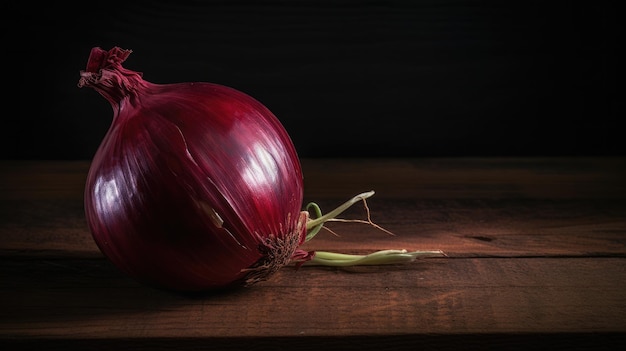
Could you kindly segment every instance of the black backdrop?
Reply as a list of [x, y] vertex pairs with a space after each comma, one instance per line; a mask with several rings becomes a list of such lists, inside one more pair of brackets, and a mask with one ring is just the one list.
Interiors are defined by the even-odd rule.
[[623, 80], [622, 62], [618, 52], [623, 43], [621, 18], [613, 1], [400, 1], [162, 1], [107, 1], [61, 5], [2, 2], [3, 73], [4, 81], [1, 159], [90, 159], [111, 122], [112, 110], [107, 101], [91, 89], [79, 89], [76, 84], [92, 47], [119, 47], [134, 50], [124, 66], [144, 73], [144, 78], [155, 83], [206, 81], [228, 85], [256, 97], [277, 115], [292, 137], [301, 157], [502, 156], [565, 156], [624, 155], [624, 133], [617, 120], [624, 115], [623, 95], [616, 93]]

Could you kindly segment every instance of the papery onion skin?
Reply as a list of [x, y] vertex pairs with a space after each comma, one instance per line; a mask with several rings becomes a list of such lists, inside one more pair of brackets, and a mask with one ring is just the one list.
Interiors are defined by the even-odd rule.
[[154, 84], [143, 79], [142, 74], [121, 67], [131, 51], [116, 47], [108, 51], [93, 47], [85, 72], [81, 71], [79, 87], [92, 87], [109, 101], [114, 111], [112, 124], [92, 160], [85, 188], [85, 213], [92, 236], [103, 254], [128, 275], [146, 284], [178, 291], [202, 291], [249, 285], [266, 279], [296, 256], [307, 256], [297, 248], [304, 241], [308, 213], [301, 210], [303, 197], [303, 175], [296, 150], [287, 132], [273, 113], [257, 100], [242, 92], [222, 85], [201, 82], [169, 84]]

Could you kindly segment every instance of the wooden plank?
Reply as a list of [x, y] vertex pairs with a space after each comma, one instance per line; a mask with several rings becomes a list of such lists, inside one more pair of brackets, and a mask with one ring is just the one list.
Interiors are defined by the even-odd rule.
[[39, 338], [98, 339], [255, 337], [334, 336], [434, 334], [611, 332], [626, 332], [626, 267], [622, 259], [611, 258], [594, 260], [537, 258], [517, 259], [424, 259], [409, 265], [382, 267], [357, 267], [342, 269], [323, 267], [304, 267], [299, 270], [283, 269], [270, 280], [248, 288], [221, 294], [189, 297], [148, 288], [123, 277], [109, 264], [102, 259], [28, 260], [3, 260], [0, 270], [0, 278], [5, 283], [0, 290], [0, 334], [2, 338]]
[[[626, 251], [626, 202], [619, 200], [508, 200], [380, 200], [372, 198], [369, 204], [372, 221], [396, 234], [392, 236], [364, 224], [331, 223], [327, 225], [340, 237], [322, 231], [312, 240], [305, 244], [305, 248], [328, 250], [332, 248], [366, 250], [393, 248], [420, 249], [443, 249], [450, 257], [466, 257], [575, 256], [623, 256]], [[365, 219], [365, 210], [355, 208], [345, 215], [351, 219]]]
[[539, 199], [575, 198], [582, 199], [622, 199], [626, 197], [626, 158], [523, 158], [428, 158], [394, 159], [387, 158], [371, 159], [304, 159], [302, 163], [305, 177], [305, 194], [308, 201], [314, 201], [318, 199], [335, 198], [339, 195], [346, 197], [368, 190], [375, 190], [378, 198], [400, 199], [404, 198], [423, 199], [441, 198], [470, 199], [534, 198]]
[[[301, 159], [305, 181], [305, 200], [335, 199], [340, 200], [364, 191], [373, 190], [377, 192], [376, 198], [416, 198], [420, 199], [441, 198], [463, 199], [536, 198], [622, 199], [626, 197], [626, 158], [615, 157], [599, 158], [473, 158], [353, 159]], [[82, 194], [89, 161], [2, 161], [0, 176], [0, 199], [16, 198], [20, 199], [64, 196], [78, 199]]]
[[23, 200], [33, 199], [38, 201], [45, 199], [74, 199], [79, 201], [82, 197], [90, 161], [59, 161], [19, 160], [17, 161], [0, 161], [0, 200], [18, 199]]
[[[304, 245], [303, 249], [362, 253], [385, 249], [442, 249], [449, 257], [590, 256], [624, 257], [626, 252], [626, 201], [562, 200], [547, 201], [529, 200], [392, 200], [372, 198], [369, 202], [372, 220], [396, 235], [392, 236], [369, 225], [358, 223], [331, 223], [327, 225], [337, 236], [323, 230], [312, 240]], [[55, 257], [92, 257], [101, 256], [89, 233], [80, 199], [62, 200], [7, 200], [2, 202], [0, 216], [0, 253], [6, 256], [21, 255]], [[349, 219], [366, 219], [366, 213], [362, 206], [357, 205], [343, 216]], [[341, 202], [322, 201], [322, 209], [330, 209]]]
[[[373, 220], [396, 234], [391, 237], [366, 225], [332, 223], [327, 226], [342, 235], [338, 237], [323, 232], [304, 248], [326, 250], [331, 248], [359, 252], [388, 248], [426, 249], [439, 248], [451, 256], [486, 256], [623, 255], [625, 251], [626, 207], [625, 195], [626, 163], [621, 159], [604, 159], [524, 159], [384, 160], [304, 160], [303, 164], [313, 191], [321, 194], [316, 200], [324, 211], [335, 207], [356, 191], [352, 182], [362, 178], [381, 184], [384, 189], [368, 201]], [[97, 250], [88, 232], [82, 208], [82, 195], [88, 162], [52, 162], [14, 161], [4, 163], [1, 176], [0, 250], [13, 254], [31, 250], [27, 254], [98, 255]], [[357, 205], [344, 214], [347, 219], [365, 219], [364, 207]], [[562, 183], [566, 185], [553, 191], [541, 192], [543, 188]], [[339, 190], [335, 185], [352, 184], [353, 190]], [[502, 188], [517, 189], [521, 194], [496, 190]], [[409, 184], [418, 184], [421, 188], [411, 188]], [[463, 181], [470, 190], [464, 192]], [[478, 181], [485, 186], [473, 187]]]

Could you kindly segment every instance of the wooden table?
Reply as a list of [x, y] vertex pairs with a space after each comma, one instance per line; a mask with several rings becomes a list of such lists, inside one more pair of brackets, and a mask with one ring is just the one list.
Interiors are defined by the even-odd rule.
[[[0, 344], [4, 350], [33, 348], [94, 350], [103, 349], [163, 350], [240, 349], [349, 350], [522, 349], [553, 344], [558, 349], [602, 349], [626, 343], [626, 158], [542, 158], [428, 159], [304, 159], [305, 202], [315, 201], [327, 210], [360, 192], [375, 189], [376, 195], [368, 200], [372, 221], [395, 233], [395, 237], [368, 225], [356, 223], [331, 223], [327, 226], [340, 236], [323, 231], [304, 248], [349, 253], [366, 253], [382, 249], [442, 249], [448, 257], [422, 259], [405, 265], [341, 268], [317, 267], [283, 268], [268, 281], [234, 292], [197, 297], [183, 296], [143, 286], [124, 276], [100, 254], [87, 229], [81, 199], [89, 161], [1, 161], [0, 166]], [[363, 219], [366, 211], [358, 204], [343, 217]]]

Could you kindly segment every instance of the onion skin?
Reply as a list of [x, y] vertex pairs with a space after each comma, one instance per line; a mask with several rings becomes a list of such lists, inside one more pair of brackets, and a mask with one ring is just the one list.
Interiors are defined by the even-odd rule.
[[93, 88], [110, 102], [114, 113], [112, 123], [92, 161], [86, 182], [84, 202], [88, 226], [99, 249], [115, 266], [142, 283], [170, 290], [195, 292], [250, 285], [269, 278], [273, 273], [296, 257], [308, 257], [298, 247], [305, 241], [308, 212], [302, 211], [303, 177], [300, 163], [291, 139], [275, 115], [257, 100], [235, 89], [212, 83], [155, 84], [142, 79], [142, 74], [121, 67], [131, 52], [116, 47], [108, 51], [93, 47], [85, 72], [81, 71], [79, 86]]

